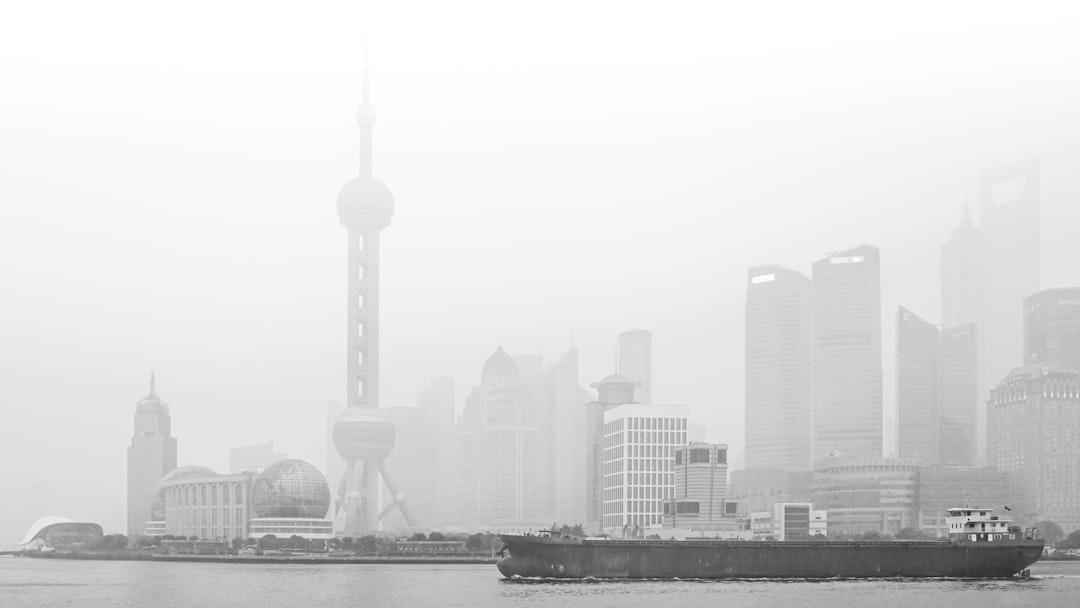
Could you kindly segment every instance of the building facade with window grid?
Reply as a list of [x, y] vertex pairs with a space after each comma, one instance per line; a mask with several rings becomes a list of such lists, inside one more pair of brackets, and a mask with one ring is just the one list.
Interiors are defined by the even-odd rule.
[[677, 447], [685, 445], [687, 441], [687, 406], [673, 405], [624, 404], [604, 412], [603, 477], [603, 529], [606, 534], [617, 537], [632, 537], [643, 536], [645, 527], [662, 525], [663, 505], [674, 497], [674, 455]]
[[1025, 521], [1051, 520], [1059, 524], [1066, 533], [1080, 529], [1080, 372], [1069, 369], [1032, 364], [1014, 370], [999, 383], [991, 393], [988, 405], [988, 465], [1009, 474], [1011, 508]]

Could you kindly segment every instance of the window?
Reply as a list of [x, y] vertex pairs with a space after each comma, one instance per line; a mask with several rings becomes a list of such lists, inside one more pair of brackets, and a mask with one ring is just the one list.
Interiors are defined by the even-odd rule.
[[709, 449], [705, 448], [690, 449], [689, 461], [691, 464], [696, 463], [710, 463], [709, 453]]
[[681, 451], [676, 451], [675, 454], [675, 463], [677, 466], [682, 465], [682, 460], [683, 452]]

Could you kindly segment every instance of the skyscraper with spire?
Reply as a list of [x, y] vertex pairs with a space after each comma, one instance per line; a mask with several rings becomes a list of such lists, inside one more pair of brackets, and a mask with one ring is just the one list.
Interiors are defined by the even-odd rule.
[[150, 503], [155, 486], [165, 474], [177, 467], [177, 440], [171, 436], [171, 422], [168, 404], [157, 396], [155, 379], [152, 373], [150, 383], [150, 393], [136, 404], [134, 420], [134, 431], [128, 451], [127, 508], [127, 536], [133, 540], [144, 533], [146, 524], [150, 519]]
[[340, 481], [335, 512], [343, 510], [345, 514], [344, 535], [355, 536], [377, 529], [379, 521], [391, 508], [383, 509], [379, 501], [379, 478], [383, 480], [390, 490], [391, 506], [397, 506], [411, 526], [411, 519], [401, 495], [390, 478], [383, 462], [393, 449], [396, 438], [396, 427], [392, 419], [379, 410], [379, 233], [390, 224], [394, 209], [394, 201], [390, 190], [372, 174], [372, 133], [375, 115], [371, 102], [369, 69], [364, 61], [362, 102], [355, 117], [360, 130], [359, 174], [344, 185], [338, 196], [337, 208], [341, 224], [346, 227], [348, 252], [346, 330], [347, 334], [345, 412], [333, 424], [332, 439], [336, 450], [347, 463], [344, 478]]

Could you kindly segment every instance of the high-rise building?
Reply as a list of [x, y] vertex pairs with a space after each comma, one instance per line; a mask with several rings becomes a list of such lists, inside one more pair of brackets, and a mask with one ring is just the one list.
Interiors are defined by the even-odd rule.
[[769, 469], [787, 471], [808, 470], [811, 466], [811, 324], [812, 296], [811, 281], [800, 273], [778, 266], [759, 266], [749, 269], [745, 311], [745, 467], [749, 469]]
[[936, 464], [939, 460], [939, 412], [938, 395], [939, 377], [938, 328], [903, 307], [898, 308], [896, 320], [896, 399], [898, 446], [898, 453], [901, 458], [910, 458], [925, 464]]
[[618, 337], [618, 364], [619, 374], [641, 385], [636, 392], [640, 403], [652, 403], [652, 332], [645, 330], [636, 329], [621, 333]]
[[813, 263], [812, 349], [813, 373], [813, 433], [812, 454], [816, 460], [830, 454], [866, 458], [879, 457], [882, 452], [882, 389], [880, 286], [880, 255], [877, 249], [867, 244], [834, 254]]
[[151, 500], [154, 489], [163, 476], [177, 467], [177, 440], [171, 436], [171, 422], [168, 404], [157, 396], [154, 376], [151, 374], [150, 393], [136, 404], [136, 412], [134, 418], [134, 432], [127, 455], [127, 535], [131, 540], [143, 534], [150, 519]]
[[598, 399], [585, 404], [586, 409], [585, 436], [585, 495], [586, 501], [585, 530], [597, 534], [602, 533], [605, 504], [606, 460], [607, 437], [605, 423], [605, 412], [617, 406], [636, 402], [634, 392], [639, 383], [618, 374], [613, 374], [591, 385], [598, 393]]
[[1024, 340], [1025, 362], [1061, 367], [1080, 371], [1080, 287], [1046, 289], [1024, 299]]
[[973, 466], [977, 460], [978, 413], [980, 400], [978, 389], [978, 343], [977, 328], [973, 323], [941, 330], [938, 337], [938, 388], [937, 392], [939, 421], [938, 438], [938, 461], [943, 464], [962, 466]]
[[980, 230], [986, 237], [989, 248], [989, 280], [986, 284], [985, 301], [985, 330], [980, 334], [986, 343], [988, 358], [986, 369], [990, 382], [996, 382], [1022, 361], [1024, 350], [1022, 327], [1024, 298], [1040, 290], [1040, 225], [1039, 170], [1037, 158], [986, 171], [982, 176], [980, 194]]
[[266, 443], [241, 447], [230, 448], [230, 473], [235, 474], [246, 471], [257, 472], [277, 461], [287, 458], [287, 454], [275, 452], [273, 445], [272, 439]]
[[724, 444], [711, 444], [699, 442], [674, 447], [674, 497], [663, 505], [664, 523], [678, 528], [705, 529], [716, 526], [722, 526], [736, 516], [736, 504], [728, 501], [728, 463], [727, 458], [728, 446]]
[[384, 528], [401, 529], [413, 526], [423, 528], [436, 528], [454, 524], [459, 521], [460, 507], [460, 450], [454, 425], [454, 380], [445, 376], [432, 381], [418, 394], [416, 407], [394, 407], [384, 408], [388, 416], [394, 421], [397, 432], [395, 450], [386, 460], [386, 468], [401, 485], [409, 488], [409, 510], [413, 520], [411, 524], [399, 513], [389, 513], [383, 521]]
[[586, 482], [587, 471], [581, 464], [586, 461], [585, 441], [587, 433], [583, 418], [583, 405], [591, 400], [591, 396], [579, 385], [579, 361], [577, 348], [573, 348], [540, 368], [532, 380], [535, 404], [546, 414], [545, 430], [548, 480], [548, 498], [555, 521], [571, 524], [584, 523], [586, 511], [586, 497], [581, 491]]
[[971, 466], [975, 461], [976, 410], [978, 401], [977, 384], [977, 341], [973, 324], [941, 330], [901, 306], [897, 312], [896, 375], [898, 455], [902, 458], [913, 459], [924, 465], [945, 464]]
[[1012, 509], [1026, 521], [1050, 520], [1056, 522], [1067, 533], [1080, 528], [1080, 393], [1080, 371], [1035, 363], [1016, 368], [1001, 380], [992, 392], [988, 403], [989, 465], [1009, 474]]
[[392, 452], [396, 437], [394, 421], [379, 409], [379, 233], [390, 224], [394, 209], [393, 196], [387, 187], [372, 175], [372, 130], [376, 115], [370, 102], [369, 72], [365, 64], [362, 103], [355, 116], [360, 130], [359, 174], [344, 185], [338, 195], [337, 206], [340, 222], [347, 230], [348, 257], [347, 272], [347, 334], [345, 412], [335, 421], [332, 433], [334, 446], [346, 463], [346, 472], [337, 497], [338, 509], [344, 510], [344, 535], [355, 537], [377, 529], [381, 518], [390, 511], [380, 503], [379, 478], [386, 483], [392, 505], [400, 510], [406, 521], [411, 521], [402, 493], [392, 481], [383, 462]]
[[485, 363], [481, 375], [481, 383], [467, 396], [461, 422], [462, 515], [464, 523], [493, 527], [538, 524], [550, 519], [547, 496], [547, 459], [544, 431], [546, 413], [535, 403], [533, 391], [523, 380], [514, 360], [500, 347]]
[[663, 505], [674, 497], [674, 449], [686, 443], [687, 406], [636, 404], [632, 403], [616, 406], [604, 412], [604, 500], [603, 531], [610, 535], [620, 537], [642, 537], [647, 526], [661, 526], [663, 522]]

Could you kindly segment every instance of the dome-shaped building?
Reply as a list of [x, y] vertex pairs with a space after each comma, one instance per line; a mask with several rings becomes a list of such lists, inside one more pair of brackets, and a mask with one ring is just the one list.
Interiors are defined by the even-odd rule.
[[156, 485], [151, 495], [150, 516], [152, 522], [164, 522], [166, 515], [164, 488], [170, 482], [174, 480], [199, 478], [217, 476], [216, 472], [207, 467], [199, 465], [185, 465], [172, 470], [163, 477]]
[[252, 493], [252, 513], [255, 518], [324, 518], [330, 508], [330, 492], [328, 484], [322, 473], [309, 463], [296, 459], [284, 459], [272, 464], [255, 477]]
[[484, 364], [481, 375], [481, 384], [487, 386], [510, 384], [518, 384], [521, 379], [518, 367], [511, 356], [500, 346], [495, 353], [490, 356]]

